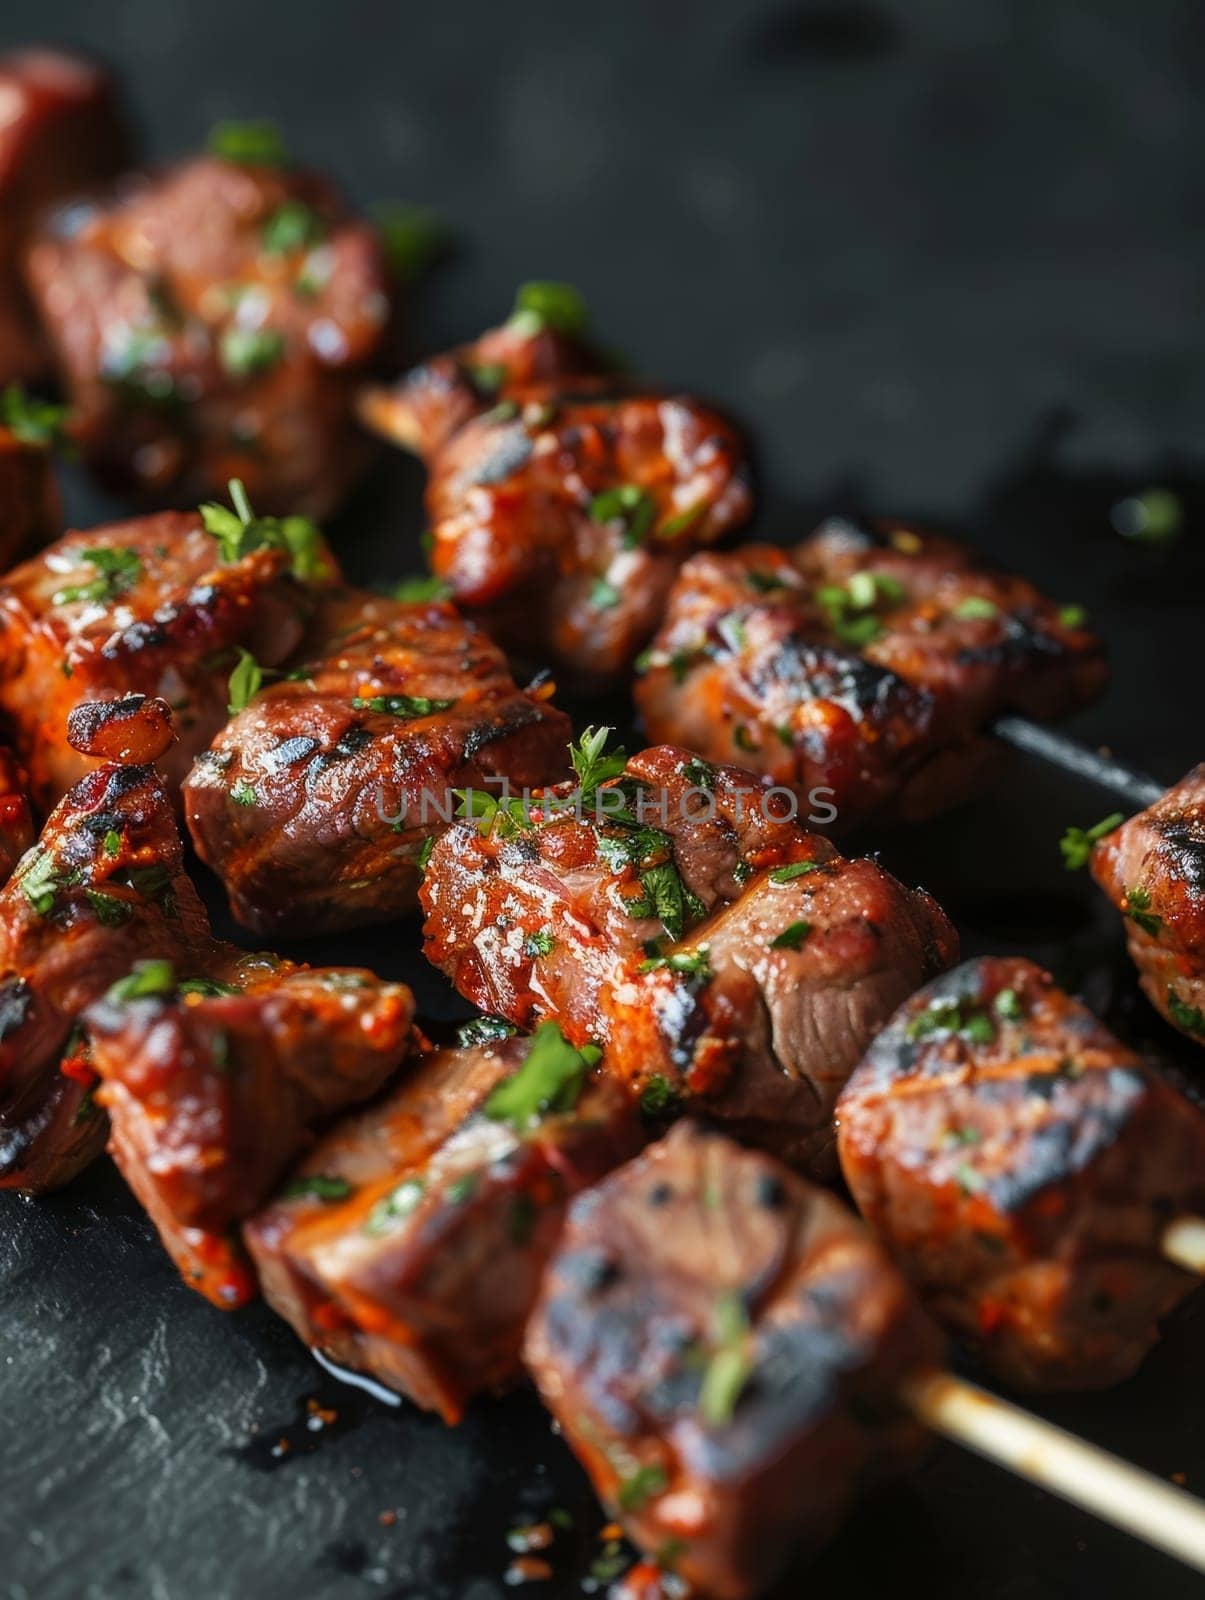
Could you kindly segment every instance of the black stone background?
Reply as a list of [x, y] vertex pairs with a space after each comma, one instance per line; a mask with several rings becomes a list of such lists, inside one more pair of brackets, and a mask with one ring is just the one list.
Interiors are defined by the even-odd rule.
[[[766, 481], [761, 530], [785, 539], [834, 506], [930, 515], [971, 530], [992, 554], [1092, 609], [1112, 640], [1115, 685], [1077, 727], [1169, 779], [1200, 757], [1205, 388], [1202, 276], [1203, 39], [1198, 5], [1163, 0], [725, 4], [614, 0], [605, 6], [343, 3], [4, 2], [0, 44], [46, 38], [98, 48], [123, 68], [154, 156], [193, 149], [216, 116], [271, 115], [300, 154], [332, 168], [360, 200], [392, 196], [435, 205], [460, 235], [461, 251], [415, 304], [414, 347], [432, 350], [497, 319], [523, 277], [567, 277], [587, 292], [600, 330], [645, 370], [713, 393], [755, 427]], [[549, 1503], [574, 1512], [541, 1597], [581, 1594], [599, 1521], [581, 1476], [528, 1396], [478, 1406], [455, 1435], [417, 1413], [391, 1412], [327, 1378], [262, 1307], [224, 1318], [179, 1283], [113, 1171], [104, 1162], [66, 1193], [35, 1204], [4, 1196], [0, 1213], [0, 1588], [9, 1600], [306, 1600], [312, 1596], [490, 1600], [505, 1593], [506, 1528]], [[898, 1587], [961, 1600], [1043, 1600], [1200, 1592], [1181, 1567], [946, 1446], [904, 1484], [862, 1508], [831, 1547], [780, 1591], [879, 1597]], [[881, 841], [888, 864], [935, 889], [961, 924], [969, 950], [1022, 950], [1052, 962], [1140, 1041], [1202, 1069], [1135, 996], [1108, 912], [1057, 860], [1058, 833], [1112, 809], [1105, 797], [1020, 761], [996, 794], [953, 819]], [[1110, 1393], [1044, 1403], [1050, 1416], [1205, 1494], [1201, 1305], [1186, 1307], [1138, 1377]], [[352, 571], [367, 578], [417, 567], [421, 476], [399, 457], [382, 470], [333, 528]], [[294, 952], [366, 962], [415, 983], [428, 1015], [453, 1015], [456, 1003], [420, 960], [414, 921]], [[1185, 534], [1172, 550], [1145, 549], [1116, 535], [1108, 512], [1117, 498], [1156, 483], [1184, 496]], [[113, 509], [72, 479], [71, 512], [85, 526]], [[327, 1426], [306, 1426], [310, 1399], [338, 1412]]]

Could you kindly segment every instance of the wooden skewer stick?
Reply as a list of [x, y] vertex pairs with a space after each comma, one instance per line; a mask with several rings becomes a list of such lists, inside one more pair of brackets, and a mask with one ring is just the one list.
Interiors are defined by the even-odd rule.
[[1008, 715], [996, 719], [991, 729], [994, 735], [1015, 748], [1044, 760], [1113, 793], [1133, 810], [1143, 810], [1163, 797], [1167, 787], [1148, 775], [1113, 758], [1103, 756], [1064, 736], [1021, 717]]
[[941, 1372], [909, 1378], [902, 1393], [912, 1412], [929, 1428], [1205, 1573], [1205, 1504], [1178, 1488], [953, 1375]]
[[1192, 1273], [1205, 1277], [1205, 1219], [1189, 1215], [1177, 1219], [1168, 1226], [1162, 1238], [1162, 1249], [1165, 1256], [1177, 1265]]

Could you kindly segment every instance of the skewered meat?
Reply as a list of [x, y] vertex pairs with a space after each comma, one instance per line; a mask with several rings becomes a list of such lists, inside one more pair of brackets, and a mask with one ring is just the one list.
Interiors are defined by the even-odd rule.
[[[8, 574], [0, 586], [0, 710], [11, 724], [16, 751], [28, 768], [35, 805], [45, 812], [94, 761], [72, 749], [66, 738], [68, 713], [80, 702], [136, 694], [159, 695], [172, 706], [181, 737], [163, 767], [173, 791], [227, 717], [230, 673], [245, 649], [265, 667], [277, 667], [300, 641], [313, 597], [311, 585], [335, 565], [313, 526], [288, 518], [285, 525], [297, 548], [290, 549], [281, 526], [266, 518], [248, 523], [244, 544], [234, 547], [210, 534], [197, 514], [166, 513], [67, 535]], [[297, 543], [299, 529], [313, 536]]]
[[209, 155], [127, 183], [118, 194], [77, 209], [43, 229], [27, 255], [28, 278], [76, 414], [79, 441], [88, 460], [106, 482], [189, 503], [239, 477], [263, 510], [323, 515], [338, 504], [366, 466], [368, 440], [353, 427], [352, 409], [356, 385], [382, 353], [389, 330], [391, 287], [380, 241], [371, 226], [351, 216], [333, 185], [317, 174], [285, 166], [277, 150], [247, 150], [242, 160]]
[[1029, 961], [988, 957], [959, 967], [910, 999], [879, 1036], [837, 1106], [843, 1174], [862, 1212], [938, 1316], [975, 1345], [992, 1368], [1019, 1388], [1079, 1388], [1115, 1383], [1133, 1372], [1157, 1336], [1156, 1324], [1196, 1283], [1162, 1257], [1159, 1244], [1169, 1221], [1205, 1200], [1205, 1117]]
[[87, 1037], [75, 1024], [82, 1010], [139, 959], [155, 955], [194, 972], [212, 947], [205, 912], [183, 868], [181, 846], [165, 785], [151, 767], [105, 764], [81, 778], [50, 815], [38, 842], [0, 893], [0, 1187], [42, 1190], [64, 1184], [102, 1149], [106, 1121], [93, 1101]]
[[33, 844], [35, 835], [29, 801], [27, 777], [11, 750], [0, 745], [0, 886], [7, 881], [21, 857]]
[[1205, 764], [1197, 766], [1154, 805], [1096, 843], [1091, 856], [1091, 872], [1124, 918], [1127, 944], [1140, 975], [1140, 983], [1149, 1000], [1170, 1024], [1198, 1042], [1205, 1042]]
[[246, 1226], [245, 1234], [266, 1298], [306, 1342], [455, 1422], [471, 1395], [509, 1383], [517, 1375], [523, 1329], [570, 1197], [638, 1150], [643, 1135], [635, 1109], [614, 1083], [589, 1077], [589, 1061], [548, 1025], [530, 1041], [513, 1039], [439, 1051], [420, 1059], [386, 1100], [344, 1121], [306, 1157], [277, 1200]]
[[261, 953], [250, 957], [229, 947], [206, 962], [202, 975], [179, 978], [169, 961], [144, 962], [86, 1010], [83, 1019], [91, 1046], [90, 1063], [103, 1081], [96, 1097], [111, 1119], [110, 1151], [187, 1281], [220, 1307], [233, 1308], [254, 1294], [254, 1276], [239, 1241], [236, 1224], [265, 1202], [286, 1167], [312, 1140], [316, 1126], [336, 1112], [370, 1097], [397, 1067], [409, 1046], [414, 1003], [409, 990], [357, 969], [300, 967]]
[[0, 409], [0, 569], [6, 570], [27, 547], [44, 545], [57, 534], [60, 524], [60, 501], [49, 448], [33, 434], [20, 425], [16, 428], [2, 425], [3, 409]]
[[769, 1159], [688, 1124], [678, 1124], [667, 1137], [574, 1203], [529, 1329], [524, 1353], [540, 1390], [603, 1500], [638, 1544], [718, 1600], [744, 1600], [769, 1584], [798, 1547], [826, 1537], [864, 1484], [897, 1468], [919, 1442], [916, 1425], [902, 1415], [896, 1396], [902, 1378], [941, 1360], [941, 1341], [872, 1237], [838, 1202]]
[[[524, 661], [548, 659], [579, 688], [592, 692], [621, 680], [637, 652], [653, 633], [674, 574], [690, 550], [713, 542], [745, 522], [753, 509], [746, 446], [733, 425], [693, 396], [663, 393], [623, 380], [584, 380], [576, 371], [577, 345], [553, 341], [539, 312], [518, 310], [518, 331], [501, 329], [479, 341], [469, 362], [460, 353], [434, 364], [402, 387], [395, 424], [427, 452], [433, 568], [460, 604], [478, 613], [498, 642]], [[486, 355], [504, 397], [487, 411], [480, 409], [479, 357]]]
[[682, 569], [636, 687], [636, 703], [651, 738], [679, 742], [716, 761], [735, 759], [796, 793], [806, 813], [843, 830], [888, 813], [906, 820], [935, 814], [977, 787], [995, 757], [986, 724], [1005, 710], [1054, 719], [1090, 702], [1104, 686], [1105, 672], [1100, 640], [1085, 630], [1079, 607], [1058, 607], [1023, 580], [981, 568], [964, 546], [887, 522], [864, 527], [833, 520], [791, 552], [751, 544], [730, 554], [698, 554]]
[[417, 859], [426, 841], [453, 817], [455, 787], [479, 787], [498, 777], [520, 786], [544, 783], [565, 771], [570, 720], [548, 702], [551, 685], [517, 690], [500, 650], [445, 602], [409, 604], [342, 589], [324, 599], [303, 655], [309, 665], [265, 689], [220, 732], [185, 784], [185, 812], [198, 854], [223, 877], [238, 920], [259, 931], [318, 932], [388, 919], [413, 905], [419, 876]]
[[831, 1163], [831, 1111], [834, 1097], [876, 1030], [912, 990], [956, 958], [956, 935], [929, 896], [909, 891], [871, 861], [845, 861], [826, 843], [768, 805], [756, 778], [735, 768], [713, 768], [682, 751], [666, 747], [643, 752], [589, 795], [580, 810], [555, 810], [525, 826], [503, 809], [485, 831], [460, 823], [434, 844], [421, 891], [427, 955], [475, 1005], [524, 1028], [540, 1017], [558, 1020], [574, 1044], [607, 1044], [606, 1063], [653, 1107], [665, 1110], [686, 1100], [821, 1173]]
[[113, 81], [99, 66], [76, 56], [46, 49], [29, 49], [0, 56], [0, 304], [0, 384], [42, 378], [48, 369], [48, 356], [21, 279], [20, 258], [24, 242], [43, 209], [117, 173], [128, 158], [128, 140]]

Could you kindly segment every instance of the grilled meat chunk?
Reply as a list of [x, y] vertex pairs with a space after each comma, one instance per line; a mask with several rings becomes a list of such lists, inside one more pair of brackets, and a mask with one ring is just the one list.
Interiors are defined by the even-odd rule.
[[1017, 1388], [1078, 1389], [1115, 1383], [1135, 1370], [1157, 1336], [1156, 1324], [1196, 1283], [1161, 1255], [1160, 1242], [1170, 1220], [1205, 1200], [1205, 1117], [1030, 962], [1017, 958], [988, 958], [966, 963], [913, 997], [879, 1036], [842, 1095], [837, 1111], [843, 1172], [862, 1212], [940, 1319], [972, 1343], [992, 1369]]
[[685, 1123], [574, 1203], [529, 1327], [524, 1354], [542, 1394], [603, 1500], [637, 1543], [716, 1600], [743, 1600], [767, 1587], [797, 1549], [831, 1533], [861, 1487], [899, 1465], [919, 1443], [918, 1428], [903, 1414], [896, 1397], [902, 1379], [941, 1360], [941, 1341], [870, 1234], [833, 1198], [764, 1156]]
[[185, 786], [185, 812], [197, 852], [223, 878], [238, 920], [259, 931], [318, 932], [388, 919], [413, 905], [419, 877], [417, 859], [426, 841], [454, 815], [456, 787], [474, 787], [488, 795], [490, 782], [502, 779], [520, 787], [541, 784], [565, 771], [571, 724], [547, 699], [551, 687], [518, 690], [499, 650], [446, 602], [406, 604], [358, 591], [334, 591], [324, 601], [305, 649], [308, 666], [262, 690], [223, 730], [197, 762]]
[[322, 516], [339, 503], [367, 463], [368, 440], [353, 425], [355, 387], [384, 351], [391, 317], [391, 287], [380, 240], [372, 227], [350, 215], [335, 188], [322, 176], [295, 168], [206, 156], [140, 179], [42, 229], [26, 260], [28, 278], [74, 408], [80, 444], [90, 464], [107, 483], [189, 503], [239, 477], [264, 511]]
[[664, 747], [641, 753], [578, 810], [554, 810], [525, 828], [502, 812], [484, 834], [463, 823], [436, 841], [421, 888], [427, 955], [474, 1004], [521, 1027], [552, 1017], [575, 1044], [604, 1043], [608, 1071], [625, 1079], [651, 1109], [666, 1110], [688, 1101], [807, 1168], [824, 1173], [831, 1167], [831, 1110], [836, 1094], [874, 1034], [910, 992], [956, 958], [956, 936], [929, 896], [907, 890], [872, 861], [847, 861], [769, 804], [755, 777]]
[[[657, 624], [672, 578], [689, 550], [712, 543], [747, 520], [753, 508], [746, 447], [734, 425], [694, 397], [589, 375], [591, 355], [535, 312], [519, 309], [511, 323], [464, 351], [439, 359], [405, 382], [393, 403], [378, 402], [375, 413], [426, 453], [434, 572], [449, 584], [454, 600], [477, 613], [502, 645], [525, 662], [549, 660], [581, 690], [593, 692], [620, 681]], [[498, 402], [483, 410], [482, 368]]]
[[981, 568], [964, 546], [911, 528], [829, 522], [792, 552], [752, 544], [729, 554], [701, 553], [682, 568], [636, 687], [637, 705], [651, 738], [682, 743], [717, 761], [735, 759], [798, 795], [804, 813], [841, 831], [887, 814], [906, 820], [934, 814], [973, 792], [994, 762], [994, 746], [985, 736], [990, 719], [1008, 710], [1047, 720], [1073, 711], [1098, 696], [1106, 676], [1100, 640], [1086, 630], [1076, 608], [1058, 607], [1023, 580]]
[[[266, 668], [277, 667], [299, 643], [312, 602], [312, 580], [319, 571], [334, 573], [333, 561], [316, 532], [304, 552], [265, 542], [230, 560], [196, 514], [164, 513], [67, 535], [8, 574], [0, 585], [0, 711], [9, 721], [18, 755], [28, 767], [35, 804], [45, 812], [94, 761], [72, 749], [67, 738], [68, 714], [79, 702], [138, 694], [161, 696], [173, 709], [181, 737], [163, 765], [172, 791], [227, 717], [229, 676], [244, 649]], [[251, 525], [270, 537], [274, 527], [267, 522]], [[294, 575], [294, 566], [306, 574], [307, 582]]]
[[524, 1326], [570, 1197], [638, 1150], [643, 1135], [633, 1105], [614, 1083], [589, 1077], [589, 1062], [548, 1025], [531, 1040], [510, 1039], [439, 1051], [420, 1059], [387, 1099], [344, 1121], [307, 1156], [276, 1200], [244, 1229], [264, 1294], [304, 1341], [455, 1422], [472, 1395], [510, 1383], [517, 1374]]
[[152, 767], [104, 765], [82, 777], [51, 814], [38, 841], [0, 893], [0, 1186], [38, 1191], [67, 1182], [103, 1148], [106, 1122], [91, 1098], [95, 1076], [88, 1059], [87, 1035], [76, 1026], [81, 1012], [139, 959], [153, 956], [176, 962], [184, 972], [202, 969], [213, 948], [205, 912], [183, 868], [181, 845], [165, 786]]
[[79, 752], [102, 760], [145, 765], [158, 761], [177, 740], [171, 708], [161, 698], [131, 693], [118, 700], [86, 701], [72, 708], [67, 718], [67, 739], [72, 748]]
[[0, 570], [6, 570], [26, 548], [45, 545], [58, 531], [61, 519], [60, 499], [49, 449], [37, 436], [20, 426], [0, 426]]
[[110, 1151], [186, 1280], [221, 1308], [234, 1308], [253, 1296], [255, 1283], [236, 1225], [265, 1202], [283, 1173], [326, 1118], [373, 1095], [398, 1066], [410, 1045], [414, 1003], [409, 990], [357, 969], [299, 967], [262, 954], [247, 956], [229, 948], [206, 963], [205, 974], [180, 979], [169, 961], [143, 962], [84, 1013], [92, 1066], [102, 1081], [96, 1099], [110, 1114]]
[[1156, 803], [1098, 842], [1091, 853], [1091, 872], [1125, 920], [1126, 944], [1140, 974], [1140, 983], [1149, 1000], [1171, 1025], [1199, 1043], [1205, 1043], [1205, 766], [1198, 765]]
[[47, 208], [117, 173], [128, 160], [128, 138], [113, 82], [100, 66], [79, 57], [47, 49], [27, 49], [0, 56], [0, 242], [0, 384], [46, 377], [50, 360], [22, 281], [21, 253], [36, 220]]

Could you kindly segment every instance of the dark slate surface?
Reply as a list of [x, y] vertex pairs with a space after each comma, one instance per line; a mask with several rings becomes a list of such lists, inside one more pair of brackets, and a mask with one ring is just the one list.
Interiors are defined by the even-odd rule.
[[[415, 344], [432, 348], [496, 318], [523, 276], [565, 276], [586, 289], [603, 332], [647, 370], [703, 387], [750, 420], [763, 447], [766, 531], [785, 538], [832, 505], [933, 514], [972, 529], [989, 549], [1094, 610], [1112, 638], [1118, 680], [1107, 701], [1078, 725], [1169, 778], [1203, 755], [1197, 695], [1205, 588], [1200, 441], [1204, 431], [1201, 33], [1197, 7], [1160, 0], [1033, 4], [741, 5], [615, 0], [606, 7], [309, 3], [289, 10], [212, 0], [206, 6], [6, 2], [0, 39], [83, 42], [122, 64], [156, 155], [193, 147], [216, 115], [274, 115], [298, 151], [330, 165], [362, 199], [392, 195], [436, 205], [462, 234], [462, 253], [416, 306]], [[385, 1409], [326, 1377], [262, 1308], [225, 1319], [177, 1282], [113, 1171], [104, 1162], [68, 1193], [33, 1205], [7, 1196], [0, 1207], [0, 1590], [11, 1600], [309, 1600], [309, 1596], [492, 1600], [505, 1593], [506, 1527], [548, 1503], [572, 1509], [576, 1531], [559, 1539], [549, 1597], [582, 1593], [599, 1525], [580, 1475], [527, 1397], [479, 1407], [455, 1436], [425, 1417]], [[866, 1507], [826, 1553], [782, 1590], [874, 1596], [903, 1581], [958, 1600], [1038, 1600], [1200, 1592], [1177, 1566], [947, 1448], [898, 1490]], [[1131, 1035], [1200, 1069], [1135, 997], [1106, 912], [1058, 866], [1054, 838], [1110, 808], [1091, 792], [1020, 763], [994, 797], [948, 823], [883, 841], [888, 863], [940, 893], [974, 949], [1021, 949], [1053, 962]], [[1199, 1362], [1205, 1312], [1190, 1305], [1139, 1378], [1113, 1392], [1049, 1405], [1058, 1419], [1205, 1493]], [[420, 475], [396, 461], [367, 488], [335, 529], [352, 568], [367, 576], [416, 566]], [[450, 1015], [455, 1003], [419, 959], [410, 922], [311, 952], [326, 959], [365, 960], [416, 983], [427, 1014]], [[1118, 497], [1157, 482], [1184, 495], [1187, 533], [1171, 552], [1135, 547], [1113, 533], [1108, 512]], [[108, 509], [73, 480], [72, 511], [85, 524]]]

